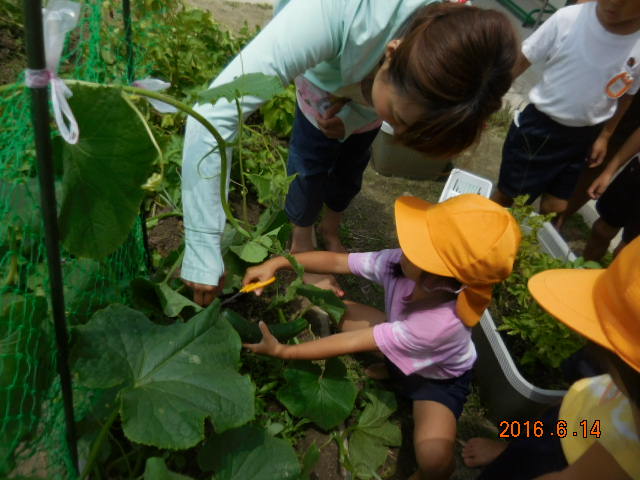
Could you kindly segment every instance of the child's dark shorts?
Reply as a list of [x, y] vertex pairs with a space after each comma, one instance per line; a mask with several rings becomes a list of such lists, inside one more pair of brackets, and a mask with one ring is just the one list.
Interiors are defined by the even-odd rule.
[[459, 377], [443, 380], [429, 379], [416, 374], [406, 375], [400, 370], [390, 361], [386, 358], [386, 364], [388, 368], [392, 385], [400, 395], [411, 400], [420, 400], [433, 401], [441, 404], [449, 408], [454, 414], [457, 420], [460, 416], [471, 389], [472, 374], [471, 369]]
[[591, 148], [602, 128], [602, 124], [584, 127], [568, 127], [557, 122], [538, 110], [530, 103], [518, 116], [518, 127], [513, 121], [504, 144], [498, 186], [501, 192], [512, 198], [525, 194], [530, 194], [529, 202], [533, 202], [540, 194], [547, 193], [562, 199], [569, 199], [573, 193], [580, 174], [586, 164]]
[[613, 227], [623, 228], [622, 240], [627, 244], [640, 235], [640, 157], [634, 157], [611, 183], [596, 204], [597, 210], [602, 220]]

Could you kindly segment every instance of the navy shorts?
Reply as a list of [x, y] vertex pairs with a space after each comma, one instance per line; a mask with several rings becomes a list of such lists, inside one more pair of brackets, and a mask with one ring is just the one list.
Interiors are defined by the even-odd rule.
[[416, 374], [406, 375], [400, 370], [390, 361], [386, 358], [386, 362], [390, 375], [390, 380], [393, 386], [400, 395], [411, 400], [418, 400], [433, 401], [441, 404], [449, 408], [453, 413], [457, 419], [461, 415], [463, 408], [471, 389], [472, 374], [471, 369], [459, 377], [443, 380], [429, 379]]
[[316, 221], [324, 204], [333, 211], [343, 212], [361, 188], [363, 174], [371, 155], [371, 145], [379, 129], [349, 136], [345, 141], [341, 141], [327, 138], [321, 131], [308, 121], [297, 106], [290, 145], [287, 170], [289, 175], [298, 174], [289, 189], [286, 199], [285, 210], [291, 222], [299, 226], [310, 226]]
[[602, 220], [613, 227], [623, 228], [622, 240], [626, 243], [630, 243], [635, 238], [640, 235], [640, 157], [634, 157], [611, 183], [596, 204], [597, 210]]
[[585, 165], [592, 146], [602, 128], [602, 124], [584, 127], [569, 127], [558, 123], [529, 104], [518, 116], [519, 127], [513, 121], [504, 143], [498, 186], [500, 191], [512, 198], [525, 194], [530, 195], [529, 202], [533, 202], [540, 194], [547, 193], [562, 199], [569, 199], [575, 189], [579, 176]]

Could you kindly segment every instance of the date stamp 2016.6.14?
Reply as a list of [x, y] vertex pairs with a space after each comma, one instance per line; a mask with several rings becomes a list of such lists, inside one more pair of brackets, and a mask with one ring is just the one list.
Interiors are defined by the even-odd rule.
[[534, 421], [530, 420], [522, 421], [503, 421], [499, 422], [499, 437], [512, 439], [517, 438], [530, 438], [555, 437], [564, 438], [569, 436], [585, 438], [600, 438], [601, 434], [601, 421], [597, 419], [590, 420], [584, 419], [571, 426], [566, 420], [559, 420], [545, 423], [539, 420]]

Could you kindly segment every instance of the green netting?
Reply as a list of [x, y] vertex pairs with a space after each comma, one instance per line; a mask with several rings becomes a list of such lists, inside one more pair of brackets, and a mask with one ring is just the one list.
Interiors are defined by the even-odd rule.
[[[69, 449], [67, 444], [62, 400], [55, 366], [56, 350], [51, 315], [47, 266], [36, 173], [34, 137], [31, 125], [29, 92], [21, 86], [21, 75], [14, 86], [0, 89], [0, 478], [24, 476], [46, 478], [73, 478]], [[105, 83], [125, 82], [127, 71], [127, 48], [120, 8], [108, 2], [85, 1], [80, 25], [68, 36], [60, 71], [62, 77]], [[70, 324], [82, 323], [97, 309], [113, 302], [126, 302], [127, 283], [146, 268], [140, 221], [124, 246], [106, 260], [100, 262], [76, 258], [62, 251], [66, 313]], [[136, 24], [161, 25], [151, 15], [162, 16], [162, 9], [144, 9], [148, 2], [143, 2], [134, 12], [134, 40], [137, 45], [143, 44], [144, 31], [135, 31]], [[83, 420], [98, 394], [75, 389], [76, 420]], [[145, 61], [145, 51], [137, 46], [134, 50], [136, 78], [141, 78], [153, 69]], [[81, 458], [86, 458], [86, 441], [81, 439]]]

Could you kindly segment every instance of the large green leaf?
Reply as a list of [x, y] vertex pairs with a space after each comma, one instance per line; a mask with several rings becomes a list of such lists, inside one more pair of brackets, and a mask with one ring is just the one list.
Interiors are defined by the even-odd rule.
[[287, 384], [278, 391], [277, 398], [293, 415], [308, 418], [326, 431], [338, 425], [346, 419], [353, 409], [357, 393], [357, 386], [347, 378], [345, 366], [338, 358], [326, 360], [323, 370], [319, 365], [309, 362], [295, 362], [284, 373]]
[[199, 100], [205, 102], [210, 102], [214, 103], [220, 98], [225, 98], [230, 102], [237, 98], [244, 96], [254, 96], [266, 101], [285, 90], [280, 80], [274, 76], [269, 76], [262, 73], [248, 73], [240, 76], [228, 83], [204, 91], [199, 94]]
[[203, 471], [215, 471], [214, 480], [267, 480], [298, 479], [300, 472], [300, 465], [294, 450], [290, 444], [284, 440], [272, 437], [265, 430], [254, 426], [248, 425], [240, 428], [228, 431], [220, 435], [215, 435], [205, 443], [198, 455], [198, 464]]
[[242, 260], [249, 263], [259, 263], [266, 259], [269, 253], [268, 248], [272, 243], [268, 237], [263, 236], [256, 240], [252, 240], [242, 245], [230, 246], [230, 250], [236, 254]]
[[146, 278], [138, 277], [130, 282], [134, 303], [137, 308], [154, 310], [158, 308], [162, 310], [163, 314], [171, 318], [179, 316], [185, 308], [189, 308], [196, 312], [200, 312], [202, 307], [183, 295], [177, 292], [173, 289], [165, 282], [154, 282]]
[[304, 296], [310, 300], [315, 305], [327, 312], [336, 323], [339, 323], [346, 310], [346, 307], [343, 301], [332, 291], [319, 288], [313, 285], [303, 284], [297, 287], [297, 294]]
[[369, 402], [360, 416], [349, 441], [349, 458], [357, 477], [365, 479], [372, 478], [378, 478], [375, 473], [379, 467], [383, 465], [388, 453], [388, 447], [396, 447], [401, 445], [401, 432], [399, 427], [389, 422], [388, 418], [397, 408], [395, 397], [392, 392], [377, 390], [370, 390], [365, 393]]
[[172, 472], [168, 469], [163, 458], [157, 457], [152, 457], [147, 459], [143, 480], [192, 480], [192, 477], [190, 477]]
[[204, 438], [204, 419], [209, 417], [218, 432], [242, 425], [254, 416], [254, 387], [247, 376], [238, 374], [240, 339], [231, 326], [220, 318], [218, 301], [186, 322], [165, 326], [153, 324], [142, 314], [125, 306], [115, 305], [96, 313], [87, 324], [75, 329], [76, 344], [74, 349], [75, 367], [79, 383], [87, 387], [104, 389], [117, 386], [121, 388], [118, 396], [119, 408], [125, 434], [133, 441], [163, 448], [184, 449], [192, 447]]
[[61, 203], [59, 221], [62, 240], [69, 251], [78, 256], [100, 259], [115, 251], [126, 239], [139, 213], [139, 208], [145, 193], [141, 187], [150, 175], [157, 152], [155, 144], [139, 114], [118, 89], [102, 87], [74, 86], [70, 104], [80, 127], [80, 139], [76, 145], [64, 144], [64, 155], [63, 198]]

